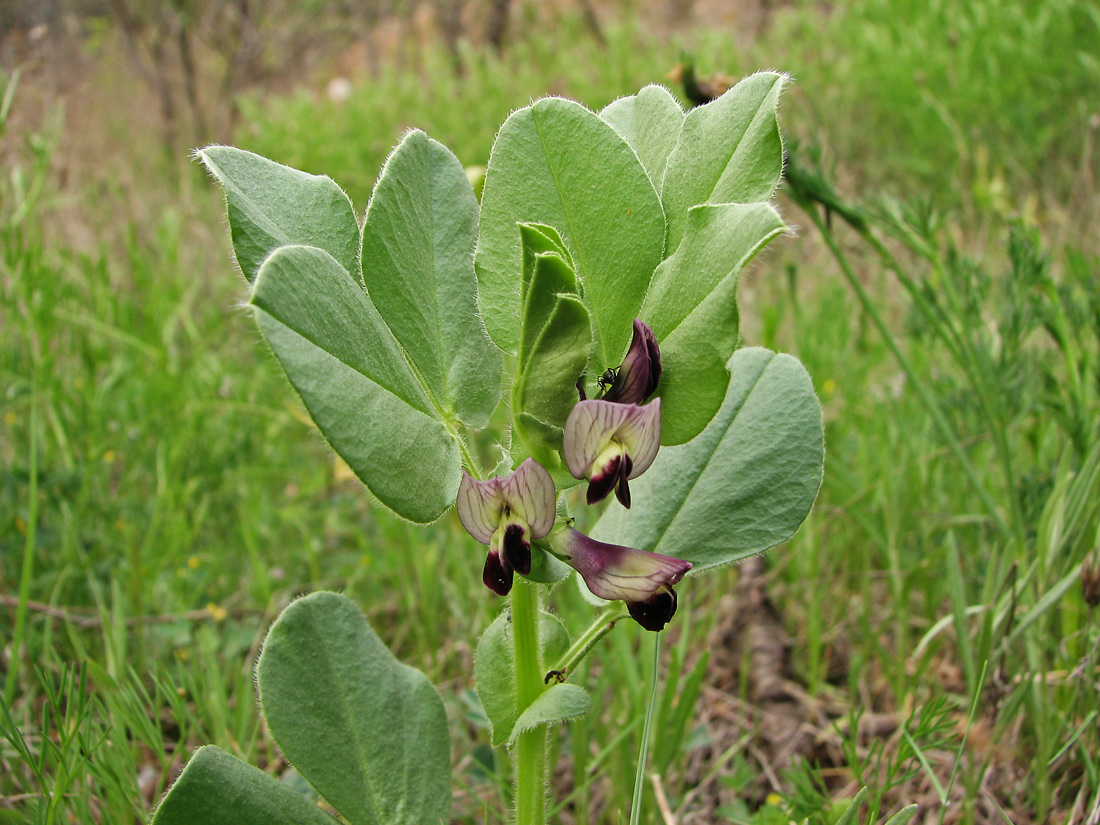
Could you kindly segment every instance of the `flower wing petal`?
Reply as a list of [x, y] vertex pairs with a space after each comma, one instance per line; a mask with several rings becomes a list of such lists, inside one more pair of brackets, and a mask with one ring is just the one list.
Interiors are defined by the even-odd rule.
[[527, 524], [533, 539], [539, 539], [548, 534], [553, 526], [556, 516], [556, 489], [552, 478], [549, 473], [543, 466], [529, 457], [511, 475], [500, 479], [501, 492], [513, 513]]
[[564, 429], [564, 457], [571, 474], [577, 479], [586, 478], [593, 463], [607, 447], [615, 433], [634, 407], [601, 400], [580, 401], [571, 411]]
[[632, 463], [627, 478], [632, 479], [642, 474], [653, 462], [660, 446], [661, 424], [660, 397], [645, 406], [626, 406], [628, 413], [616, 431], [615, 437], [621, 441]]
[[502, 508], [506, 502], [501, 490], [501, 482], [498, 477], [484, 481], [476, 481], [463, 470], [463, 474], [456, 501], [456, 510], [463, 526], [480, 543], [488, 545], [499, 523]]

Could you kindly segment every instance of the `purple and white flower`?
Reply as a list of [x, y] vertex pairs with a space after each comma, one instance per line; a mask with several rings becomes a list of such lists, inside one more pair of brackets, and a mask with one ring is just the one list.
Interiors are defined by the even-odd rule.
[[564, 429], [564, 456], [568, 469], [575, 478], [588, 480], [587, 503], [592, 504], [602, 500], [614, 489], [617, 497], [624, 507], [631, 507], [628, 481], [640, 475], [652, 464], [660, 445], [660, 398], [651, 403], [644, 406], [599, 400], [580, 401], [571, 411]]
[[531, 570], [531, 541], [543, 538], [550, 532], [556, 517], [556, 489], [553, 481], [546, 469], [532, 459], [527, 459], [511, 474], [477, 482], [464, 471], [457, 498], [456, 508], [460, 521], [469, 533], [480, 542], [490, 546], [483, 573], [483, 583], [499, 595], [507, 595], [513, 583], [513, 571], [527, 576]]

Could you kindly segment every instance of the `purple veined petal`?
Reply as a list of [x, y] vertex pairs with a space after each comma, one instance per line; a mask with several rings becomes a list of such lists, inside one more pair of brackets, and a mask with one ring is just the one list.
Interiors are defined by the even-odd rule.
[[499, 479], [501, 494], [512, 511], [513, 515], [527, 524], [532, 539], [540, 539], [547, 535], [552, 527], [556, 518], [556, 488], [548, 471], [533, 459], [528, 458], [510, 475]]
[[635, 478], [652, 464], [660, 445], [660, 398], [647, 405], [620, 404], [603, 400], [580, 401], [571, 411], [564, 429], [564, 457], [571, 474], [576, 478], [591, 478], [594, 463], [599, 459], [602, 471], [613, 456], [606, 454], [613, 441], [619, 442], [632, 464], [628, 478]]
[[505, 498], [501, 491], [501, 479], [495, 478], [484, 481], [476, 481], [463, 470], [463, 474], [456, 500], [456, 510], [463, 526], [480, 543], [488, 545], [499, 524], [502, 510], [506, 503]]
[[641, 404], [656, 390], [661, 374], [660, 352], [655, 336], [650, 328], [640, 320], [635, 319], [633, 329], [633, 338], [625, 358], [617, 373], [615, 380], [603, 399], [614, 403]]
[[577, 403], [569, 413], [564, 430], [564, 457], [571, 474], [576, 478], [586, 478], [595, 460], [607, 449], [615, 432], [629, 414], [632, 407], [601, 400], [588, 400]]
[[678, 583], [692, 566], [690, 562], [654, 553], [597, 541], [570, 527], [551, 537], [551, 545], [582, 577], [592, 594], [607, 600], [622, 600], [628, 603], [646, 602], [663, 589]]
[[642, 474], [653, 462], [660, 447], [661, 427], [660, 404], [661, 398], [643, 406], [628, 407], [630, 414], [617, 429], [616, 436], [623, 444], [632, 464], [626, 477], [632, 479]]

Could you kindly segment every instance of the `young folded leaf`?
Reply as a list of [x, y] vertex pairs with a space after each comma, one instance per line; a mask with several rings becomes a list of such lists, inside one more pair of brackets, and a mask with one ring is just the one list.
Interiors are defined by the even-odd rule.
[[619, 363], [629, 343], [628, 330], [664, 250], [665, 221], [657, 194], [635, 152], [611, 126], [578, 103], [549, 97], [513, 113], [499, 131], [490, 156], [481, 207], [481, 219], [475, 264], [479, 287], [479, 303], [488, 333], [505, 352], [516, 353], [520, 342], [522, 246], [517, 224], [536, 223], [554, 227], [566, 247], [577, 274], [592, 322], [596, 350], [603, 364]]
[[566, 418], [578, 399], [576, 387], [588, 364], [592, 343], [590, 316], [579, 294], [576, 277], [567, 253], [558, 247], [558, 235], [552, 228], [525, 225], [520, 228], [524, 246], [522, 326], [517, 370], [512, 389], [512, 410], [516, 433], [532, 456], [555, 472], [560, 466], [559, 452]]

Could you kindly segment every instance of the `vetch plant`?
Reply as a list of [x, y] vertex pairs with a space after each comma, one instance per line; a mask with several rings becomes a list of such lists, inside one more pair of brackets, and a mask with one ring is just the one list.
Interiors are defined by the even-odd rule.
[[[495, 745], [506, 746], [514, 763], [516, 819], [522, 825], [545, 822], [549, 734], [553, 726], [590, 711], [591, 698], [573, 679], [577, 665], [624, 616], [655, 632], [673, 620], [683, 579], [765, 550], [787, 539], [805, 518], [820, 485], [823, 462], [822, 413], [808, 376], [797, 359], [758, 348], [740, 348], [736, 285], [741, 268], [787, 227], [769, 201], [780, 179], [784, 158], [775, 112], [786, 77], [760, 72], [712, 103], [686, 114], [667, 90], [652, 85], [595, 113], [572, 101], [548, 97], [513, 113], [497, 133], [479, 204], [458, 159], [419, 130], [405, 135], [382, 169], [362, 224], [339, 186], [237, 149], [211, 146], [197, 155], [225, 190], [233, 245], [257, 324], [319, 429], [379, 502], [410, 521], [429, 525], [454, 506], [463, 527], [487, 550], [480, 598], [507, 597], [509, 602], [478, 643], [474, 676]], [[288, 759], [344, 821], [357, 824], [449, 822], [449, 740], [441, 699], [423, 675], [394, 660], [350, 601], [333, 593], [316, 593], [291, 604], [271, 628], [256, 670], [260, 701], [271, 734]], [[334, 821], [286, 785], [212, 747], [196, 753], [156, 812], [155, 825], [220, 821], [230, 808], [239, 823]], [[589, 630], [573, 641], [544, 603], [573, 571], [599, 609]], [[571, 508], [611, 500], [589, 536], [574, 528]], [[506, 419], [489, 455], [473, 449], [469, 433]]]

